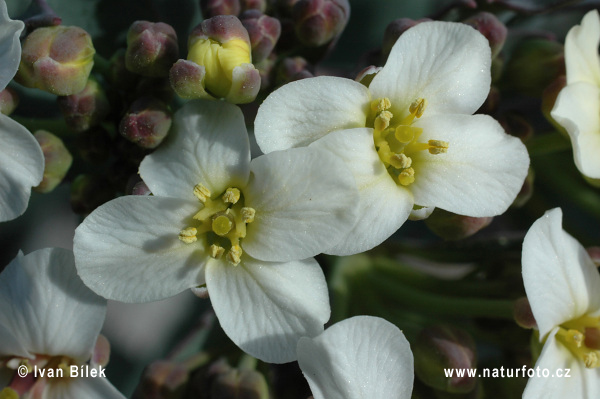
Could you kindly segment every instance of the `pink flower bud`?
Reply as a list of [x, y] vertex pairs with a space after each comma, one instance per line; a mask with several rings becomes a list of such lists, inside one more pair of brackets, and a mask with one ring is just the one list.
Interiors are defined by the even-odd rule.
[[281, 25], [278, 19], [261, 14], [259, 10], [250, 10], [245, 12], [241, 16], [241, 21], [248, 32], [252, 49], [252, 59], [254, 63], [259, 63], [270, 55], [274, 48], [281, 34]]
[[315, 76], [311, 71], [312, 67], [303, 57], [289, 57], [282, 60], [276, 68], [276, 85], [282, 85], [286, 83]]
[[90, 78], [85, 87], [81, 92], [67, 96], [58, 97], [57, 102], [68, 126], [76, 132], [82, 132], [89, 129], [103, 121], [110, 111], [110, 106], [102, 88], [95, 79]]
[[428, 228], [437, 235], [446, 240], [458, 240], [466, 238], [473, 235], [491, 223], [494, 217], [469, 217], [452, 213], [439, 208], [436, 208], [430, 216], [425, 221]]
[[522, 327], [526, 329], [537, 329], [537, 323], [533, 315], [530, 304], [527, 297], [522, 297], [514, 301], [514, 318], [517, 324]]
[[149, 97], [142, 97], [131, 104], [130, 108], [121, 121], [119, 127], [119, 131], [123, 137], [143, 148], [151, 149], [157, 147], [166, 136], [171, 126], [172, 121], [171, 114], [166, 104], [156, 99]]
[[266, 11], [267, 7], [267, 0], [240, 0], [240, 1], [242, 12], [250, 10], [257, 10], [263, 13]]
[[44, 155], [45, 163], [43, 179], [39, 186], [35, 187], [36, 192], [46, 193], [50, 192], [61, 183], [72, 163], [73, 158], [65, 146], [61, 139], [49, 132], [42, 130], [38, 130], [34, 135], [40, 146]]
[[300, 0], [294, 4], [292, 13], [296, 34], [300, 41], [304, 44], [310, 47], [318, 47], [330, 42], [339, 36], [345, 27], [350, 15], [350, 6], [348, 0]]
[[78, 93], [83, 90], [86, 84], [94, 62], [93, 60], [95, 52], [90, 35], [82, 29], [78, 27], [52, 26], [37, 29], [27, 36], [23, 44], [21, 62], [15, 80], [27, 87], [38, 88], [54, 94], [64, 96]]
[[399, 18], [389, 23], [385, 30], [383, 40], [382, 48], [382, 52], [385, 58], [387, 58], [393, 46], [396, 42], [399, 37], [407, 30], [412, 27], [417, 25], [422, 22], [431, 21], [427, 18], [417, 20], [413, 20], [408, 18]]
[[179, 54], [179, 49], [175, 30], [169, 25], [161, 22], [157, 23], [153, 23], [146, 21], [136, 21], [130, 26], [127, 37], [127, 49], [125, 59], [127, 69], [132, 72], [149, 77], [166, 77], [172, 65], [177, 61]]
[[208, 19], [214, 17], [218, 15], [233, 15], [238, 16], [241, 10], [240, 0], [200, 0], [200, 6], [204, 19]]
[[14, 89], [10, 88], [6, 88], [0, 92], [0, 113], [5, 115], [9, 115], [15, 110], [18, 105], [19, 101], [19, 97], [17, 93]]
[[492, 51], [492, 58], [495, 58], [500, 52], [503, 46], [507, 36], [507, 28], [495, 15], [487, 12], [480, 12], [463, 21], [463, 23], [472, 26], [487, 38]]

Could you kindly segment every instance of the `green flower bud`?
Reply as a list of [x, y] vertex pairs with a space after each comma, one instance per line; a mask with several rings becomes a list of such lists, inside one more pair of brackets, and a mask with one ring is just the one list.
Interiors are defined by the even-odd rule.
[[126, 66], [129, 71], [148, 77], [164, 77], [168, 76], [170, 68], [178, 60], [179, 50], [177, 36], [174, 29], [169, 25], [161, 22], [157, 23], [153, 23], [146, 21], [136, 21], [130, 26], [127, 36], [127, 49], [125, 57]]
[[[206, 98], [223, 98], [232, 103], [247, 103], [254, 100], [260, 88], [260, 74], [251, 62], [251, 47], [248, 33], [238, 18], [230, 15], [220, 15], [204, 21], [194, 29], [189, 39], [188, 48], [188, 61], [196, 64], [201, 68], [195, 68], [190, 64], [179, 61], [174, 65], [170, 73], [171, 84], [176, 92], [186, 98], [193, 94]], [[190, 76], [202, 79], [191, 83]]]
[[10, 88], [6, 88], [0, 92], [0, 113], [5, 115], [9, 115], [15, 110], [18, 105], [19, 101], [19, 97], [17, 93], [14, 89]]
[[123, 137], [143, 148], [151, 149], [157, 147], [166, 136], [171, 126], [172, 121], [171, 114], [167, 105], [160, 101], [151, 97], [142, 97], [131, 104], [130, 108], [121, 121], [119, 127], [119, 131]]
[[72, 163], [72, 156], [65, 146], [61, 139], [49, 132], [42, 130], [38, 130], [34, 135], [40, 146], [44, 154], [45, 164], [43, 178], [42, 182], [38, 186], [34, 188], [37, 192], [46, 193], [51, 192], [54, 188], [60, 184], [68, 171]]
[[345, 27], [350, 15], [350, 5], [348, 0], [300, 0], [294, 4], [292, 12], [295, 27], [295, 31], [298, 38], [304, 45], [311, 47], [319, 47], [330, 42], [339, 36]]
[[281, 34], [281, 25], [278, 19], [263, 15], [259, 10], [250, 10], [243, 13], [240, 18], [243, 25], [248, 30], [252, 51], [252, 58], [255, 63], [259, 63], [270, 55], [274, 48]]
[[437, 235], [446, 240], [458, 240], [466, 238], [473, 235], [491, 223], [494, 217], [469, 217], [452, 213], [439, 208], [436, 208], [430, 216], [424, 221], [428, 228]]
[[93, 60], [95, 52], [90, 35], [85, 31], [78, 27], [52, 26], [37, 29], [27, 36], [23, 44], [21, 62], [15, 80], [25, 86], [44, 90], [57, 95], [65, 96], [78, 93], [83, 90], [86, 84], [94, 62]]
[[447, 377], [443, 369], [472, 369], [476, 367], [476, 354], [475, 343], [469, 334], [462, 330], [451, 326], [433, 326], [424, 329], [420, 332], [413, 347], [413, 351], [415, 362], [415, 373], [423, 383], [433, 388], [452, 393], [464, 393], [472, 391], [476, 384], [476, 378], [465, 375], [460, 377], [455, 374], [451, 377]]
[[507, 28], [495, 15], [488, 12], [480, 12], [463, 21], [463, 23], [472, 26], [487, 38], [492, 51], [492, 58], [495, 58], [500, 52], [503, 46], [507, 36]]
[[211, 387], [211, 399], [269, 399], [268, 386], [263, 375], [255, 370], [243, 370], [232, 369], [217, 376]]
[[81, 92], [67, 96], [58, 97], [57, 102], [68, 126], [76, 132], [82, 132], [89, 129], [103, 121], [110, 112], [110, 106], [105, 94], [98, 82], [94, 79], [90, 78], [85, 87]]
[[208, 19], [220, 15], [232, 15], [236, 16], [240, 14], [241, 8], [240, 0], [200, 0], [200, 6], [204, 19]]
[[80, 175], [75, 178], [71, 184], [70, 203], [72, 208], [75, 213], [84, 215], [90, 213], [99, 206], [108, 201], [114, 198], [115, 192], [106, 178], [98, 176], [86, 175]]

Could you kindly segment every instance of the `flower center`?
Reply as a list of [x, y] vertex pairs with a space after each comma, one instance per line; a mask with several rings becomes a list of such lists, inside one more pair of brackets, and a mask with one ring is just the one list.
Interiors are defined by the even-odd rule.
[[255, 210], [249, 207], [245, 207], [241, 192], [238, 188], [230, 187], [222, 194], [211, 198], [211, 191], [202, 184], [197, 184], [194, 188], [194, 194], [204, 206], [192, 217], [197, 221], [197, 225], [188, 227], [180, 231], [179, 239], [187, 244], [195, 243], [200, 236], [204, 236], [209, 247], [209, 254], [212, 258], [221, 259], [227, 251], [226, 258], [228, 262], [234, 265], [238, 265], [243, 252], [239, 241], [246, 236], [246, 225], [254, 220]]
[[423, 115], [428, 102], [423, 98], [417, 99], [410, 104], [408, 115], [403, 118], [395, 118], [390, 110], [392, 105], [388, 98], [375, 99], [371, 104], [371, 110], [374, 116], [373, 122], [375, 147], [381, 160], [396, 183], [406, 187], [415, 181], [415, 173], [412, 156], [415, 152], [427, 150], [431, 154], [436, 155], [446, 153], [448, 149], [449, 143], [441, 140], [430, 140], [426, 143], [419, 142], [418, 140], [424, 129], [412, 125], [413, 121]]
[[15, 357], [4, 359], [0, 359], [0, 369], [4, 366], [9, 369], [15, 370], [14, 374], [8, 386], [0, 390], [0, 399], [18, 399], [33, 388], [37, 380], [41, 378], [48, 378], [53, 381], [70, 379], [70, 366], [76, 364], [73, 359], [65, 356], [57, 356], [38, 355], [33, 359]]
[[573, 355], [583, 361], [587, 369], [600, 367], [600, 317], [592, 317], [584, 315], [578, 319], [562, 324], [559, 329], [556, 335], [557, 339], [571, 351]]

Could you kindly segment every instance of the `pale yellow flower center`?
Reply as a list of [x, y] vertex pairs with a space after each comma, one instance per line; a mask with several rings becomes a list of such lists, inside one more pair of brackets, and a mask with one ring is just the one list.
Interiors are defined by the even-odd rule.
[[390, 110], [393, 106], [388, 98], [380, 98], [371, 102], [371, 110], [374, 132], [374, 143], [379, 156], [391, 176], [399, 185], [407, 186], [415, 182], [415, 171], [412, 157], [415, 152], [427, 150], [431, 154], [436, 155], [446, 153], [450, 143], [439, 140], [430, 140], [426, 143], [419, 142], [418, 140], [423, 131], [422, 128], [412, 126], [414, 120], [421, 117], [425, 111], [427, 104], [426, 99], [420, 98], [413, 101], [408, 110], [408, 114], [403, 118], [395, 117]]
[[204, 206], [192, 217], [198, 222], [193, 226], [187, 227], [180, 231], [178, 239], [187, 244], [192, 244], [202, 237], [207, 246], [209, 255], [213, 258], [220, 259], [224, 256], [228, 262], [238, 266], [243, 252], [239, 241], [246, 236], [246, 225], [254, 220], [255, 210], [249, 207], [245, 207], [241, 191], [237, 188], [233, 187], [228, 188], [225, 192], [212, 198], [210, 190], [200, 183], [193, 188], [193, 193]]
[[600, 317], [590, 317], [585, 315], [575, 320], [570, 321], [561, 325], [556, 335], [556, 339], [568, 348], [574, 356], [582, 361], [587, 368], [595, 368], [600, 367]]

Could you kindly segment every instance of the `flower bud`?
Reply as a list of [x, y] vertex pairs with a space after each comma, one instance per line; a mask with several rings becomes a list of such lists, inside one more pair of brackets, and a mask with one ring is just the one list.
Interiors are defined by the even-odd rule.
[[105, 161], [109, 158], [111, 151], [111, 139], [109, 133], [102, 126], [98, 126], [80, 133], [76, 136], [75, 143], [80, 157], [87, 162], [92, 163], [100, 163]]
[[274, 48], [278, 40], [281, 33], [281, 25], [278, 19], [263, 15], [259, 10], [251, 10], [244, 12], [241, 16], [241, 22], [248, 32], [252, 49], [252, 59], [254, 63], [259, 63], [270, 55]]
[[37, 192], [46, 193], [50, 192], [61, 183], [72, 163], [72, 156], [64, 145], [61, 139], [49, 132], [42, 130], [38, 130], [34, 135], [40, 146], [44, 154], [45, 164], [43, 178], [42, 182], [35, 189]]
[[85, 87], [81, 92], [67, 96], [61, 96], [57, 98], [58, 105], [65, 119], [67, 126], [76, 132], [82, 132], [89, 129], [103, 121], [110, 112], [110, 106], [105, 94], [98, 82], [94, 79], [90, 78]]
[[563, 45], [554, 41], [543, 39], [528, 39], [520, 42], [514, 50], [512, 56], [506, 66], [503, 81], [509, 89], [515, 90], [531, 96], [539, 97], [545, 88], [560, 75], [565, 75], [564, 49]]
[[267, 7], [267, 0], [240, 0], [240, 1], [242, 12], [250, 10], [257, 10], [263, 13], [266, 11]]
[[310, 47], [319, 47], [330, 42], [339, 36], [345, 27], [350, 15], [350, 6], [348, 0], [300, 0], [293, 5], [292, 16], [294, 22], [296, 35], [303, 44]]
[[413, 20], [408, 18], [400, 18], [391, 22], [386, 28], [384, 34], [382, 48], [382, 53], [386, 59], [392, 48], [396, 42], [399, 37], [407, 30], [412, 27], [417, 25], [422, 22], [429, 21], [431, 20], [427, 18], [417, 20]]
[[163, 360], [159, 360], [152, 363], [145, 368], [140, 381], [132, 397], [133, 399], [150, 398], [160, 398], [162, 399], [179, 398], [189, 379], [189, 372], [185, 366], [178, 363]]
[[240, 14], [241, 8], [240, 0], [200, 0], [200, 8], [202, 12], [204, 19], [208, 19], [220, 15], [232, 15], [236, 16]]
[[430, 216], [424, 222], [430, 230], [443, 239], [452, 241], [466, 238], [471, 236], [490, 224], [494, 217], [469, 217], [452, 213], [439, 208], [436, 208]]
[[312, 69], [311, 65], [302, 57], [287, 57], [280, 62], [276, 68], [276, 85], [282, 85], [294, 81], [315, 76], [309, 69]]
[[91, 361], [92, 365], [96, 365], [105, 366], [109, 363], [111, 347], [110, 348], [110, 343], [104, 335], [100, 334], [97, 338], [96, 343], [93, 350], [92, 355]]
[[172, 119], [171, 114], [166, 104], [158, 100], [151, 97], [142, 97], [131, 104], [130, 108], [121, 121], [119, 127], [119, 131], [123, 137], [143, 148], [149, 149], [157, 147], [166, 136], [171, 126]]
[[141, 178], [138, 173], [135, 173], [130, 176], [128, 180], [125, 192], [129, 195], [137, 195], [146, 196], [151, 194], [151, 191], [145, 183]]
[[15, 80], [27, 87], [38, 88], [57, 95], [65, 96], [78, 93], [84, 89], [94, 63], [94, 56], [95, 52], [90, 35], [85, 31], [78, 27], [52, 26], [37, 29], [27, 36], [23, 44], [21, 62]]
[[85, 175], [82, 174], [76, 177], [71, 184], [70, 203], [74, 212], [80, 214], [88, 214], [104, 203], [114, 198], [114, 191], [107, 179], [99, 176]]
[[492, 51], [492, 58], [495, 58], [501, 50], [507, 37], [507, 28], [495, 15], [488, 12], [480, 12], [463, 21], [463, 23], [473, 26], [477, 30], [488, 40]]
[[15, 110], [18, 105], [19, 101], [19, 97], [17, 93], [14, 89], [10, 88], [6, 88], [0, 92], [0, 113], [8, 116]]
[[600, 247], [596, 246], [592, 247], [585, 248], [588, 254], [594, 263], [597, 267], [600, 267]]
[[[248, 32], [237, 17], [226, 15], [220, 15], [204, 21], [194, 29], [189, 39], [188, 60], [196, 64], [201, 68], [195, 68], [187, 63], [177, 62], [173, 67], [170, 73], [171, 83], [175, 91], [183, 94], [186, 99], [191, 93], [200, 93], [197, 97], [214, 98], [223, 98], [232, 103], [247, 103], [253, 101], [260, 88], [260, 75], [257, 69], [251, 63], [251, 47]], [[198, 82], [189, 82], [190, 76], [202, 79]], [[186, 88], [185, 84], [191, 84], [192, 88]]]
[[211, 389], [211, 399], [268, 399], [269, 396], [267, 383], [263, 375], [257, 371], [244, 369], [240, 370], [234, 369], [230, 369], [229, 371], [219, 374], [213, 383]]
[[454, 373], [452, 377], [447, 377], [443, 369], [472, 369], [476, 367], [476, 351], [475, 344], [470, 335], [463, 330], [450, 326], [432, 326], [424, 329], [420, 332], [413, 347], [415, 366], [415, 373], [422, 382], [430, 387], [444, 391], [456, 393], [464, 393], [469, 392], [476, 386], [476, 377], [469, 377], [466, 373], [460, 377]]
[[527, 297], [522, 297], [515, 300], [513, 310], [514, 314], [514, 318], [517, 324], [521, 327], [527, 329], [537, 329], [537, 323], [534, 317]]
[[126, 66], [129, 71], [148, 77], [164, 77], [168, 76], [171, 66], [177, 61], [179, 54], [179, 49], [175, 30], [169, 25], [161, 22], [153, 23], [146, 21], [136, 21], [130, 26], [127, 36], [127, 49], [125, 57]]

